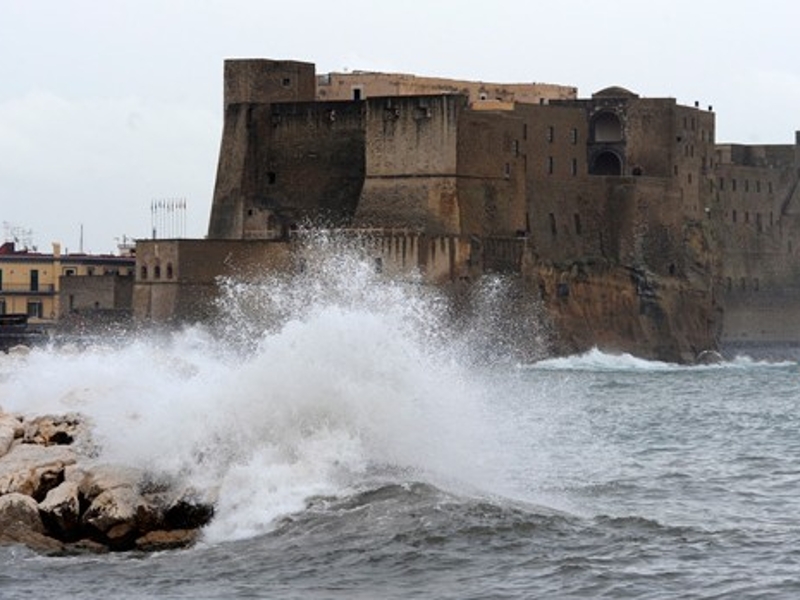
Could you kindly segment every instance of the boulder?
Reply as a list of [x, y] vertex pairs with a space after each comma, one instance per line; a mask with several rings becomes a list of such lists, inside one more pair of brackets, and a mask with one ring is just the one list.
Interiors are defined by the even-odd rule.
[[96, 497], [83, 515], [82, 520], [84, 524], [90, 526], [100, 533], [105, 534], [115, 527], [122, 525], [132, 528], [136, 525], [137, 508], [143, 501], [141, 497], [133, 488], [126, 486], [112, 488], [102, 492]]
[[66, 415], [48, 415], [35, 418], [25, 422], [24, 441], [28, 443], [34, 443], [48, 446], [53, 445], [69, 445], [78, 440], [88, 440], [88, 430], [82, 417], [76, 414], [68, 414]]
[[76, 454], [66, 446], [52, 446], [48, 447], [32, 444], [17, 444], [6, 454], [0, 458], [0, 495], [12, 493], [21, 493], [40, 500], [44, 498], [49, 490], [57, 486], [63, 480], [65, 466], [76, 463]]
[[41, 554], [62, 555], [65, 551], [65, 545], [61, 542], [53, 538], [18, 525], [13, 525], [9, 527], [0, 527], [0, 545], [22, 545], [32, 550]]
[[78, 482], [80, 492], [88, 502], [92, 502], [104, 492], [118, 488], [138, 489], [143, 477], [143, 472], [138, 469], [118, 465], [101, 464], [88, 467], [81, 467], [69, 470], [65, 479]]
[[0, 531], [15, 528], [20, 528], [41, 534], [45, 531], [39, 512], [38, 506], [35, 500], [29, 496], [18, 493], [10, 493], [0, 497]]
[[197, 529], [178, 529], [180, 530], [162, 531], [152, 531], [134, 541], [136, 549], [146, 552], [161, 551], [187, 547], [195, 543], [199, 534]]
[[46, 497], [39, 505], [39, 510], [43, 521], [47, 529], [62, 540], [74, 539], [78, 537], [80, 529], [80, 500], [78, 484], [72, 481], [64, 481], [57, 487], [49, 491]]

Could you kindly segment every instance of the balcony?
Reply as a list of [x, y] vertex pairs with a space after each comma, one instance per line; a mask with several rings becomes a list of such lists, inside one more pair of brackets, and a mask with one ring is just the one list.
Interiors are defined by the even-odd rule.
[[30, 284], [4, 283], [0, 287], [0, 295], [42, 295], [40, 296], [54, 295], [56, 291], [54, 284], [39, 284], [34, 290]]

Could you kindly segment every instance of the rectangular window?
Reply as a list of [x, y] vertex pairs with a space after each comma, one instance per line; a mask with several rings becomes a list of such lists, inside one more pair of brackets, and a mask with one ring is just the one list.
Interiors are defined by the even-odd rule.
[[736, 191], [737, 187], [737, 181], [736, 179], [732, 179], [732, 191]]
[[267, 175], [268, 184], [273, 186], [276, 182], [277, 177], [275, 172], [268, 172]]
[[571, 162], [571, 174], [576, 177], [578, 170], [578, 162], [577, 158], [573, 158]]
[[3, 279], [2, 275], [3, 275], [2, 269], [0, 269], [0, 289], [2, 289], [3, 285]]
[[520, 155], [519, 154], [519, 150], [520, 146], [519, 144], [519, 140], [514, 140], [513, 143], [513, 153], [515, 157]]
[[577, 212], [574, 215], [574, 223], [576, 235], [581, 235], [582, 233], [582, 228], [581, 223], [580, 216]]
[[505, 163], [504, 170], [504, 178], [509, 179], [511, 174], [511, 168], [510, 163]]
[[724, 191], [724, 178], [720, 177], [719, 180], [719, 187], [720, 191]]
[[552, 126], [548, 126], [547, 131], [547, 141], [551, 143], [554, 141], [554, 136], [555, 138], [554, 131], [554, 127]]
[[30, 291], [35, 292], [39, 291], [39, 271], [35, 269], [30, 270]]
[[744, 182], [744, 191], [747, 192], [749, 191], [749, 180], [746, 179]]
[[42, 318], [43, 311], [42, 310], [42, 303], [39, 301], [27, 301], [27, 316], [35, 318]]
[[4, 298], [0, 298], [0, 315], [5, 315], [6, 313], [6, 302]]
[[760, 180], [756, 180], [755, 185], [756, 183], [756, 192], [759, 193], [761, 192], [761, 187]]
[[571, 133], [571, 142], [573, 145], [577, 144], [578, 138], [578, 132], [577, 128], [572, 128]]
[[548, 158], [548, 164], [547, 168], [548, 170], [548, 174], [553, 174], [554, 172], [554, 159], [551, 155]]
[[554, 237], [557, 233], [557, 228], [556, 221], [554, 213], [549, 213], [549, 219], [551, 232]]

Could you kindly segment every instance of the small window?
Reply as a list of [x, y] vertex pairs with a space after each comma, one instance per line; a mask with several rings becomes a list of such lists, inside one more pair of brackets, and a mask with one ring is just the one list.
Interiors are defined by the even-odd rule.
[[582, 228], [580, 216], [577, 212], [574, 215], [574, 223], [576, 235], [581, 235], [582, 233]]
[[549, 213], [549, 220], [551, 232], [554, 237], [557, 233], [557, 228], [556, 221], [554, 213]]
[[744, 182], [744, 191], [747, 192], [749, 191], [749, 180], [746, 179]]
[[352, 89], [353, 100], [358, 101], [362, 100], [362, 88], [358, 87], [356, 87]]
[[576, 176], [578, 172], [578, 162], [577, 158], [573, 158], [571, 162], [571, 175]]
[[719, 180], [719, 189], [720, 191], [724, 191], [724, 182], [725, 182], [724, 178], [720, 177]]
[[166, 275], [167, 279], [173, 279], [174, 275], [173, 267], [172, 263], [167, 263], [166, 270]]
[[148, 278], [148, 269], [146, 265], [142, 265], [140, 269], [140, 279], [145, 280]]
[[573, 145], [577, 144], [578, 138], [578, 132], [577, 128], [572, 128], [571, 133], [571, 142]]
[[86, 271], [88, 276], [93, 276], [94, 274], [94, 267], [87, 267], [87, 269]]
[[732, 222], [735, 223], [737, 222], [737, 212], [738, 211], [734, 210], [732, 212]]
[[383, 260], [381, 257], [376, 257], [374, 260], [375, 273], [382, 273], [383, 271]]
[[161, 270], [159, 265], [156, 265], [154, 268], [154, 278], [156, 279], [160, 279], [161, 275]]
[[282, 79], [282, 83], [283, 87], [290, 87], [291, 85], [291, 78], [285, 77]]
[[268, 184], [270, 185], [274, 185], [276, 183], [277, 177], [275, 172], [268, 172], [267, 175]]
[[732, 179], [732, 184], [731, 182], [732, 187], [732, 191], [736, 191], [737, 187], [737, 181], [736, 179]]
[[548, 170], [548, 174], [553, 174], [554, 172], [554, 159], [551, 155], [548, 158], [548, 164], [547, 168]]
[[42, 318], [43, 312], [42, 303], [39, 301], [27, 301], [27, 316], [34, 318]]
[[773, 192], [773, 186], [772, 182], [768, 182], [768, 192], [771, 193]]
[[511, 168], [510, 163], [505, 163], [504, 170], [504, 178], [509, 179], [511, 175]]
[[555, 134], [554, 133], [554, 127], [552, 126], [548, 126], [547, 131], [547, 141], [551, 143], [554, 141]]

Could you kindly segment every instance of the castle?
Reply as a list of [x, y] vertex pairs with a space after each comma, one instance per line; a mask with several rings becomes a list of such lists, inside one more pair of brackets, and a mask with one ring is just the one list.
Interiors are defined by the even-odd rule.
[[575, 352], [594, 346], [665, 360], [690, 361], [705, 350], [751, 345], [800, 343], [800, 190], [800, 134], [793, 145], [717, 145], [713, 107], [683, 106], [671, 98], [643, 98], [624, 88], [610, 87], [582, 99], [573, 87], [548, 84], [496, 84], [358, 71], [317, 75], [313, 63], [251, 59], [225, 61], [224, 126], [208, 235], [206, 240], [145, 240], [138, 242], [134, 310], [141, 319], [195, 319], [207, 314], [217, 275], [296, 268], [293, 234], [302, 223], [319, 222], [350, 230], [370, 230], [375, 263], [391, 275], [417, 270], [433, 285], [468, 284], [489, 271], [517, 275], [557, 331], [556, 352]]

